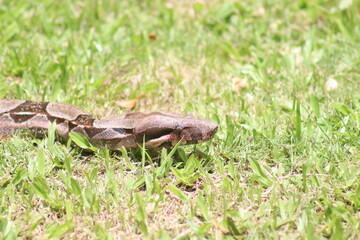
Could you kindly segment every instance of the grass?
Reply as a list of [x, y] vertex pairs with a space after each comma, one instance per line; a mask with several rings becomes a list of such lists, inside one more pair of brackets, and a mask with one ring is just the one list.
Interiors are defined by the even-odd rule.
[[4, 1], [0, 2], [0, 98], [57, 101], [75, 104], [98, 117], [114, 116], [129, 111], [119, 106], [119, 101], [138, 100], [135, 111], [171, 110], [178, 112], [191, 112], [200, 117], [218, 122], [221, 128], [213, 140], [195, 147], [188, 146], [151, 153], [144, 150], [111, 152], [97, 148], [93, 154], [82, 153], [82, 148], [56, 142], [53, 129], [45, 140], [14, 137], [0, 145], [0, 239], [77, 239], [86, 238], [109, 239], [205, 239], [358, 239], [360, 235], [360, 112], [360, 5], [358, 0], [325, 1], [321, 0], [307, 1], [172, 1], [157, 0], [149, 1], [53, 1]]

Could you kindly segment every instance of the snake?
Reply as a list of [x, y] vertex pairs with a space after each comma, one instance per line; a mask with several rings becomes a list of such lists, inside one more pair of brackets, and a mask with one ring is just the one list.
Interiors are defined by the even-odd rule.
[[147, 149], [156, 149], [164, 147], [172, 147], [178, 144], [182, 145], [195, 144], [209, 140], [214, 136], [218, 129], [218, 125], [211, 121], [197, 118], [191, 114], [186, 115], [173, 112], [159, 111], [147, 113], [137, 112], [128, 113], [113, 117], [101, 119], [94, 118], [80, 107], [68, 103], [58, 102], [45, 102], [14, 99], [0, 99], [0, 139], [6, 139], [14, 136], [19, 132], [29, 132], [36, 135], [43, 136], [54, 123], [57, 135], [60, 140], [68, 140], [70, 132], [74, 132], [83, 135], [94, 147], [105, 147], [111, 150], [118, 150], [123, 147], [128, 148], [137, 148], [144, 145]]

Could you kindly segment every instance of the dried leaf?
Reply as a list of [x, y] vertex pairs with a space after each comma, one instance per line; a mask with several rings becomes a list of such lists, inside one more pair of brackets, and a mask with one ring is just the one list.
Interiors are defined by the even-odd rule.
[[335, 79], [331, 78], [329, 79], [328, 79], [325, 85], [325, 90], [328, 92], [334, 91], [338, 89], [339, 84], [338, 83]]
[[247, 79], [245, 78], [236, 78], [234, 79], [233, 88], [233, 92], [237, 92], [237, 93], [241, 91], [243, 89], [247, 87]]
[[150, 33], [149, 35], [149, 39], [154, 41], [157, 40], [157, 35], [154, 33]]
[[255, 17], [263, 17], [266, 13], [266, 11], [264, 7], [258, 7], [260, 8], [256, 9], [252, 15]]
[[216, 229], [218, 229], [222, 232], [227, 234], [228, 232], [229, 234], [229, 229], [220, 224], [214, 219], [212, 220], [211, 221]]
[[131, 110], [135, 108], [138, 102], [138, 100], [137, 99], [133, 99], [131, 100], [117, 101], [115, 102], [116, 104], [117, 105], [124, 108], [128, 109], [132, 109]]

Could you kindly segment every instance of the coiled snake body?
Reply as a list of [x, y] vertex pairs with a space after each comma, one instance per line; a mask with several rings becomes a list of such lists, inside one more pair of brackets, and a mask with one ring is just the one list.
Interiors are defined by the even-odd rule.
[[184, 115], [171, 112], [131, 113], [105, 119], [96, 119], [78, 107], [67, 103], [47, 102], [36, 102], [23, 100], [5, 99], [0, 99], [0, 138], [5, 138], [10, 137], [16, 132], [25, 129], [36, 134], [45, 132], [55, 121], [58, 135], [64, 139], [69, 139], [69, 132], [75, 132], [83, 135], [95, 146], [105, 146], [112, 150], [116, 150], [122, 147], [133, 148], [140, 146], [145, 142], [146, 148], [150, 149], [162, 147], [173, 146], [179, 142], [182, 144], [194, 144], [208, 140], [212, 138], [216, 132], [218, 127], [215, 123], [206, 120], [198, 119], [191, 115]]

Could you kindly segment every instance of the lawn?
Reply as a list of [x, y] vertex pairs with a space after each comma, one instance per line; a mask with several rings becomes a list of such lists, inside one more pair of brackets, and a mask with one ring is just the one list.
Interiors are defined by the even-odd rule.
[[194, 146], [187, 146], [150, 152], [144, 149], [111, 151], [100, 148], [89, 154], [80, 147], [55, 141], [53, 129], [45, 139], [17, 136], [0, 143], [0, 239], [250, 239], [360, 239], [360, 2], [356, 0], [325, 1], [253, 0], [240, 1], [204, 0], [101, 1], [49, 0], [0, 0], [0, 98], [65, 102], [77, 105], [97, 117], [109, 117], [132, 111], [129, 106], [138, 101], [133, 111], [148, 112], [162, 110], [189, 113], [219, 123], [219, 130], [213, 140]]

